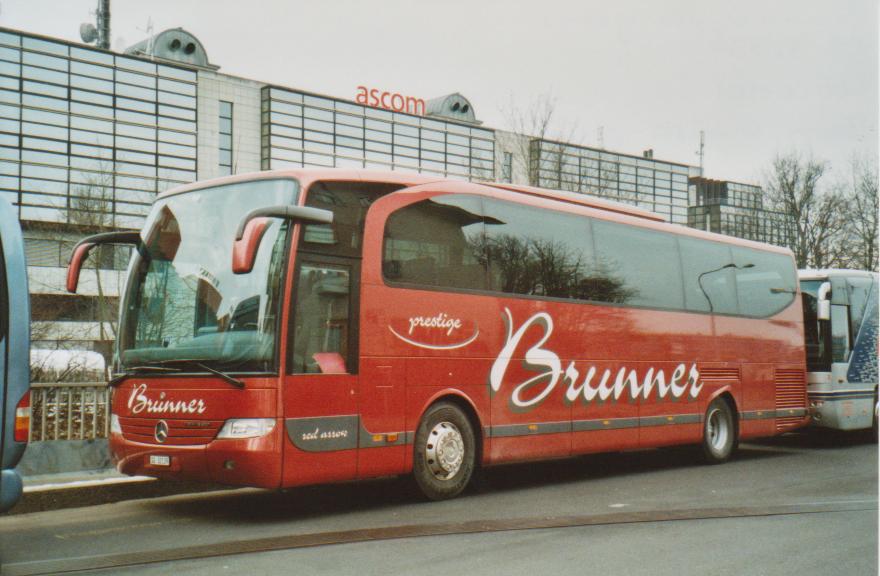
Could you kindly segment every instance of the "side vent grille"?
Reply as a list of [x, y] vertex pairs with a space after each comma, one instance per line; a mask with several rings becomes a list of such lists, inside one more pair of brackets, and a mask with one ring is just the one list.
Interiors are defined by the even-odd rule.
[[700, 370], [700, 380], [739, 380], [740, 376], [739, 367], [734, 368], [704, 368]]
[[802, 424], [803, 416], [784, 416], [785, 411], [789, 409], [804, 410], [807, 404], [805, 371], [801, 370], [777, 370], [775, 380], [775, 407], [777, 412], [776, 425], [776, 431], [782, 431], [794, 428]]

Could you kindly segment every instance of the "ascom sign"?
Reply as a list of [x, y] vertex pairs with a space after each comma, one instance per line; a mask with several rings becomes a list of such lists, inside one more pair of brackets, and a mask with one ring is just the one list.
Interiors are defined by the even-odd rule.
[[376, 108], [380, 108], [422, 116], [426, 114], [426, 105], [423, 99], [390, 92], [364, 86], [357, 86], [358, 94], [357, 92], [356, 102], [363, 105]]

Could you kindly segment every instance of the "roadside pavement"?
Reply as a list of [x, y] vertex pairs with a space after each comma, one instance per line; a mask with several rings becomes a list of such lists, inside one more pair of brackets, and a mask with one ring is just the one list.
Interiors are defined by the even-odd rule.
[[133, 499], [152, 498], [177, 494], [202, 492], [226, 489], [230, 487], [192, 482], [165, 481], [143, 476], [125, 476], [112, 469], [107, 469], [23, 476], [24, 489], [22, 499], [5, 515], [13, 515], [110, 503]]

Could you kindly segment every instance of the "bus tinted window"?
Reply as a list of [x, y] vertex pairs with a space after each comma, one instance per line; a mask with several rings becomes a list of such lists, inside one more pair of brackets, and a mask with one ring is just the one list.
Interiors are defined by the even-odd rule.
[[796, 292], [796, 275], [791, 258], [786, 255], [733, 246], [732, 250], [736, 267], [736, 284], [739, 306], [739, 313], [746, 316], [765, 317], [781, 311], [791, 303]]
[[858, 336], [865, 311], [865, 307], [872, 284], [873, 280], [871, 278], [853, 277], [847, 279], [847, 286], [849, 294], [851, 325], [851, 332], [853, 339]]
[[560, 212], [538, 210], [518, 204], [490, 199], [484, 199], [486, 242], [491, 290], [508, 293], [566, 298], [592, 299], [598, 296], [591, 290], [598, 285], [591, 281], [594, 276], [594, 261], [591, 242], [590, 223], [588, 219]]
[[732, 267], [725, 267], [733, 262], [729, 247], [721, 243], [701, 240], [680, 236], [679, 243], [684, 274], [684, 289], [687, 310], [728, 314], [737, 314], [737, 301], [734, 283], [734, 272]]
[[818, 291], [823, 282], [822, 280], [801, 280], [802, 303], [804, 318], [804, 327], [807, 367], [811, 371], [830, 371], [830, 351], [827, 345], [830, 340], [827, 333], [830, 322], [818, 322]]
[[487, 288], [481, 203], [479, 198], [464, 196], [442, 196], [408, 206], [396, 212], [389, 217], [386, 227], [383, 266], [384, 275], [388, 280], [421, 285], [464, 289], [483, 290]]
[[831, 348], [832, 362], [847, 362], [849, 359], [850, 345], [851, 343], [849, 329], [848, 306], [833, 304], [831, 307]]
[[349, 320], [350, 272], [347, 267], [315, 263], [302, 263], [296, 285], [296, 298], [295, 325], [291, 361], [291, 369], [293, 373], [318, 373], [322, 371], [321, 366], [322, 358], [337, 357], [343, 364], [349, 356]]
[[388, 281], [430, 286], [631, 305], [665, 309], [763, 317], [778, 313], [792, 302], [796, 288], [794, 267], [790, 256], [683, 236], [494, 199], [450, 194], [409, 205], [390, 215], [386, 226], [383, 271]]
[[596, 220], [593, 225], [599, 273], [625, 298], [620, 301], [628, 304], [659, 308], [680, 309], [684, 308], [681, 270], [675, 236], [635, 227]]
[[361, 245], [365, 215], [370, 205], [381, 196], [401, 189], [404, 185], [385, 183], [332, 181], [318, 181], [309, 188], [305, 205], [332, 211], [334, 215], [334, 223], [327, 225], [315, 224], [304, 226], [302, 251], [361, 258]]

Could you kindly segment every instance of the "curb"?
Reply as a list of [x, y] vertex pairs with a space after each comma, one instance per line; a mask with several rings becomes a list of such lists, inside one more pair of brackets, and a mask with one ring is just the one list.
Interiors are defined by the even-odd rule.
[[58, 490], [62, 490], [128, 484], [142, 482], [155, 481], [155, 478], [143, 476], [133, 476], [131, 477], [111, 477], [96, 479], [90, 479], [50, 482], [31, 484], [26, 483], [23, 490], [23, 494], [30, 494]]
[[24, 514], [100, 505], [137, 499], [154, 498], [187, 493], [196, 493], [231, 489], [227, 486], [183, 481], [168, 481], [142, 476], [131, 477], [118, 475], [115, 471], [111, 474], [69, 475], [42, 475], [38, 477], [24, 477], [25, 485], [21, 499], [5, 516]]

